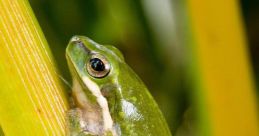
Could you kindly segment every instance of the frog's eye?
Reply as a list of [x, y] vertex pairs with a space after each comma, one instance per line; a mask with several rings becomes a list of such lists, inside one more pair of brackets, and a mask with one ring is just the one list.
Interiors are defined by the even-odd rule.
[[89, 74], [94, 77], [99, 78], [106, 77], [110, 70], [110, 65], [106, 58], [100, 55], [95, 54], [95, 55], [92, 56], [89, 60], [86, 65], [87, 65], [86, 67]]

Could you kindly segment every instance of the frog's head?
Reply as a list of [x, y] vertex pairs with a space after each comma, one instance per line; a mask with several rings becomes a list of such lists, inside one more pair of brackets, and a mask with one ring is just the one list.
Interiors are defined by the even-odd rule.
[[84, 92], [89, 95], [94, 92], [90, 92], [94, 87], [98, 87], [101, 91], [104, 87], [106, 88], [113, 82], [115, 82], [116, 78], [119, 73], [119, 64], [125, 62], [122, 53], [116, 48], [112, 46], [108, 45], [101, 45], [84, 36], [75, 36], [72, 37], [66, 50], [66, 55], [71, 73], [74, 81], [75, 80], [79, 81], [81, 87], [85, 87]]
[[103, 81], [107, 79], [116, 73], [116, 69], [117, 63], [124, 61], [124, 60], [123, 56], [119, 50], [112, 46], [107, 45], [105, 46], [96, 43], [87, 37], [83, 36], [75, 36], [73, 37], [72, 37], [66, 50], [66, 55], [69, 62], [70, 67], [72, 73], [73, 74], [77, 73], [80, 78], [85, 77], [87, 77], [95, 82], [96, 82], [100, 87], [103, 82]]
[[[102, 112], [101, 115], [104, 120], [104, 125], [106, 128], [110, 128], [112, 123], [111, 115], [108, 107], [108, 103], [111, 104], [113, 99], [107, 100], [107, 96], [104, 95], [107, 94], [111, 90], [115, 90], [113, 85], [117, 77], [120, 64], [124, 62], [124, 59], [122, 55], [119, 50], [112, 46], [104, 46], [97, 43], [86, 37], [82, 36], [74, 36], [70, 41], [68, 46], [66, 50], [66, 55], [68, 62], [69, 68], [71, 72], [73, 79], [73, 94], [78, 105], [79, 106], [84, 109], [88, 109], [95, 110], [98, 112]], [[96, 110], [96, 106], [100, 108]], [[115, 97], [113, 96], [108, 96], [109, 97]]]

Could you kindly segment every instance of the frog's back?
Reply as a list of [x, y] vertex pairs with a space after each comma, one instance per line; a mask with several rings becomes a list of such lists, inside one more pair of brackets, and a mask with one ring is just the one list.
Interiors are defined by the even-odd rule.
[[119, 67], [124, 71], [128, 71], [119, 74], [119, 81], [121, 85], [121, 98], [119, 102], [119, 110], [118, 115], [115, 121], [120, 129], [121, 129], [122, 135], [138, 135], [138, 136], [142, 135], [167, 136], [171, 136], [170, 131], [164, 118], [161, 112], [153, 98], [148, 91], [146, 87], [137, 75], [125, 64]]

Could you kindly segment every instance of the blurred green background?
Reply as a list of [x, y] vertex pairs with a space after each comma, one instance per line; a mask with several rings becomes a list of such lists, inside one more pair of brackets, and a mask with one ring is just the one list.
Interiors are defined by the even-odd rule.
[[[84, 35], [89, 37], [100, 44], [107, 44], [114, 45], [122, 51], [127, 62], [143, 80], [158, 103], [168, 122], [173, 134], [182, 120], [184, 112], [190, 104], [189, 93], [192, 89], [186, 73], [187, 68], [186, 61], [187, 53], [185, 44], [186, 22], [186, 13], [184, 12], [185, 6], [183, 1], [171, 0], [30, 0], [31, 5], [35, 14], [46, 37], [57, 63], [59, 69], [64, 79], [70, 81], [70, 77], [65, 58], [65, 49], [70, 38], [74, 35]], [[258, 60], [259, 42], [257, 37], [259, 34], [259, 6], [258, 1], [254, 0], [246, 1], [240, 1], [244, 17], [244, 20], [248, 36], [253, 67], [257, 80], [259, 73], [259, 58]]]
[[[241, 3], [241, 5], [243, 16], [245, 27], [245, 29], [247, 34], [247, 38], [249, 43], [249, 49], [251, 57], [252, 65], [255, 74], [256, 84], [258, 89], [259, 77], [259, 37], [258, 39], [259, 31], [259, 1], [257, 0], [252, 0], [246, 1], [248, 0], [242, 0]], [[257, 88], [257, 96], [259, 92]]]

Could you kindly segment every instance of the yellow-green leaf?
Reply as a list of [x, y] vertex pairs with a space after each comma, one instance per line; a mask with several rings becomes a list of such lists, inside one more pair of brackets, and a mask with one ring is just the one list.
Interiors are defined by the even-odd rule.
[[2, 128], [5, 135], [12, 136], [16, 136], [21, 135], [25, 136], [32, 135], [64, 135], [65, 127], [65, 112], [67, 108], [66, 98], [64, 94], [64, 90], [61, 83], [57, 77], [57, 73], [50, 50], [43, 34], [38, 24], [27, 0], [0, 0], [0, 125]]
[[193, 54], [192, 58], [195, 58], [193, 62], [193, 73], [195, 73], [194, 79], [196, 80], [197, 88], [195, 94], [195, 98], [202, 124], [202, 135], [223, 136], [247, 136], [259, 136], [259, 129], [258, 114], [255, 95], [255, 86], [253, 82], [253, 78], [247, 49], [247, 45], [241, 19], [238, 1], [234, 0], [187, 0], [187, 3], [192, 38], [193, 40], [188, 43], [193, 47], [191, 54]]

